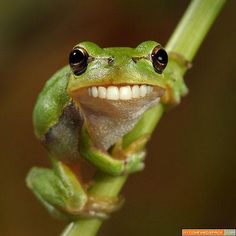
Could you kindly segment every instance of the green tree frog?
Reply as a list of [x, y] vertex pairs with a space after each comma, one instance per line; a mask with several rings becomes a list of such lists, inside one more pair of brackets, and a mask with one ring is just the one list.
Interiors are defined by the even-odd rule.
[[[91, 42], [81, 42], [73, 48], [69, 56], [69, 65], [60, 70], [47, 81], [45, 86], [38, 98], [33, 113], [33, 122], [36, 135], [46, 148], [53, 163], [53, 169], [39, 168], [33, 168], [27, 178], [27, 184], [33, 191], [38, 198], [52, 214], [59, 216], [80, 217], [105, 217], [111, 212], [115, 210], [119, 204], [119, 200], [106, 198], [98, 199], [89, 195], [86, 190], [86, 185], [74, 174], [69, 163], [75, 163], [79, 158], [83, 158], [100, 170], [114, 176], [123, 175], [142, 170], [144, 166], [143, 162], [145, 157], [144, 144], [148, 141], [150, 134], [144, 134], [127, 147], [122, 146], [122, 137], [132, 131], [147, 111], [161, 103], [165, 105], [179, 102], [181, 96], [185, 94], [187, 90], [182, 78], [177, 71], [167, 67], [168, 59], [167, 51], [158, 43], [153, 41], [146, 41], [134, 48], [122, 47], [102, 48]], [[169, 63], [177, 63], [181, 66], [180, 60], [169, 57]]]

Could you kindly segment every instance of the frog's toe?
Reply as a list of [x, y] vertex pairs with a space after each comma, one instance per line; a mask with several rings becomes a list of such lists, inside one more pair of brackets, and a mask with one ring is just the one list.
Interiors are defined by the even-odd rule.
[[140, 171], [144, 169], [145, 165], [143, 161], [144, 161], [145, 157], [145, 152], [143, 151], [129, 155], [125, 160], [125, 163], [124, 174], [128, 174], [134, 172]]
[[107, 219], [111, 213], [112, 213], [118, 210], [122, 207], [124, 202], [124, 198], [122, 197], [98, 197], [94, 197], [90, 196], [85, 206], [81, 212], [78, 212], [78, 217], [93, 218]]

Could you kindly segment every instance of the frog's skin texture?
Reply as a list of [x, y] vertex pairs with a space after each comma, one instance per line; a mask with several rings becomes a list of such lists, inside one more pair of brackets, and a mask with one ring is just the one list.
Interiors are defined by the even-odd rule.
[[[101, 48], [92, 42], [84, 42], [74, 46], [85, 50], [88, 57], [87, 63], [82, 72], [76, 73], [73, 67], [67, 66], [58, 71], [46, 84], [37, 100], [33, 114], [33, 121], [36, 135], [47, 149], [53, 164], [53, 169], [33, 168], [27, 178], [27, 183], [39, 199], [53, 215], [59, 216], [82, 217], [105, 217], [111, 212], [115, 210], [119, 204], [119, 199], [95, 199], [88, 195], [84, 184], [78, 179], [70, 168], [68, 163], [75, 162], [80, 158], [84, 158], [98, 169], [111, 175], [123, 175], [142, 170], [144, 166], [143, 160], [145, 156], [144, 145], [149, 139], [150, 134], [145, 134], [125, 149], [122, 145], [122, 138], [135, 127], [142, 116], [151, 108], [160, 103], [167, 105], [179, 102], [181, 96], [185, 94], [187, 90], [182, 78], [177, 70], [173, 71], [168, 67], [162, 71], [155, 70], [152, 58], [153, 49], [160, 45], [153, 41], [145, 41], [135, 48]], [[169, 64], [179, 62], [169, 58]]]

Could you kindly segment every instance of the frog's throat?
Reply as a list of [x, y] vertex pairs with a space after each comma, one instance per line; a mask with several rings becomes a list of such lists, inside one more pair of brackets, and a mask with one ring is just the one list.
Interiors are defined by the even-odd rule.
[[[112, 96], [109, 95], [109, 88], [115, 86], [110, 86], [106, 87], [106, 98], [101, 98], [98, 96], [94, 96], [93, 91], [94, 87], [90, 88], [81, 89], [77, 95], [74, 99], [75, 102], [82, 112], [87, 126], [88, 132], [93, 142], [97, 147], [101, 149], [106, 150], [119, 140], [134, 127], [137, 122], [143, 114], [147, 110], [155, 105], [159, 102], [164, 90], [156, 86], [152, 87], [151, 92], [146, 92], [145, 96], [137, 98], [133, 98], [129, 96], [128, 92], [124, 93], [126, 97], [124, 95], [123, 99], [106, 99]], [[120, 91], [122, 87], [127, 87], [128, 85], [120, 86]], [[99, 90], [99, 86], [97, 89]]]

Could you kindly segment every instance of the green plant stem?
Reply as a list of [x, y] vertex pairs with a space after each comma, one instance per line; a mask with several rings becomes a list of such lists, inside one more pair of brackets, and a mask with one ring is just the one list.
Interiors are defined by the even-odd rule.
[[[198, 50], [206, 35], [225, 2], [225, 0], [193, 0], [184, 15], [170, 39], [166, 47], [167, 50], [181, 54], [185, 59], [191, 62]], [[118, 195], [128, 176], [113, 177], [99, 172], [95, 177], [95, 183], [89, 191], [94, 196], [108, 196], [114, 197]], [[160, 104], [149, 111], [142, 119], [138, 126], [129, 134], [124, 137], [125, 147], [134, 140], [141, 136], [143, 134], [152, 132], [163, 114], [164, 107]], [[81, 219], [68, 225], [61, 236], [95, 236], [102, 223], [101, 219]], [[186, 71], [183, 68], [182, 72], [183, 76]]]
[[211, 26], [215, 20], [218, 14], [222, 8], [226, 0], [195, 0], [191, 2], [191, 3], [176, 28], [176, 29], [167, 43], [166, 48], [168, 51], [172, 51], [183, 55], [185, 59], [191, 62], [202, 43]]

